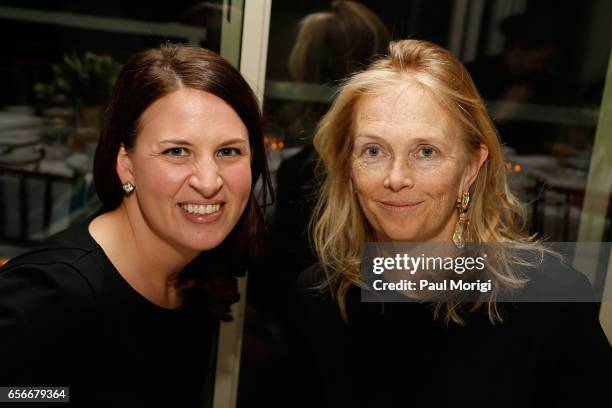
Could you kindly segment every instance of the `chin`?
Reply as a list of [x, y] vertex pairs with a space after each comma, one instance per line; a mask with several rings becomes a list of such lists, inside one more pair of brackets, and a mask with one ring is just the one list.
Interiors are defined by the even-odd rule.
[[420, 241], [411, 236], [396, 236], [394, 237], [389, 237], [388, 240], [390, 242], [418, 242]]
[[221, 242], [209, 243], [204, 244], [194, 248], [193, 249], [198, 251], [201, 252], [202, 252], [214, 249], [220, 245], [222, 241]]
[[396, 228], [387, 230], [383, 230], [378, 233], [381, 242], [418, 242], [419, 240], [415, 233], [413, 231], [399, 230]]
[[198, 237], [194, 237], [193, 239], [188, 239], [184, 238], [181, 240], [181, 244], [188, 249], [200, 252], [211, 250], [219, 246], [224, 240], [227, 236], [220, 237], [216, 237], [206, 236], [205, 239], [198, 239]]
[[413, 237], [409, 235], [401, 234], [390, 234], [384, 233], [379, 240], [381, 242], [410, 242], [414, 241]]

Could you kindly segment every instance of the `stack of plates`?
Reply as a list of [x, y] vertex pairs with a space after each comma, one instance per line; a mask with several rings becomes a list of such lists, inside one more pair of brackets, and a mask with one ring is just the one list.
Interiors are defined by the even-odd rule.
[[37, 163], [43, 156], [41, 150], [34, 150], [32, 147], [40, 142], [40, 131], [45, 120], [25, 112], [0, 112], [0, 165], [19, 165]]
[[4, 131], [11, 130], [29, 128], [39, 128], [43, 125], [44, 119], [42, 118], [23, 113], [13, 112], [0, 112], [0, 133], [4, 133]]

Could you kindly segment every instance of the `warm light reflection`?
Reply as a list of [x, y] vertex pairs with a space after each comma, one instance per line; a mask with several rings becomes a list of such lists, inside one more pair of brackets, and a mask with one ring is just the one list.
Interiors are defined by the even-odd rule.
[[283, 149], [285, 145], [284, 144], [283, 138], [278, 136], [269, 136], [265, 135], [264, 138], [264, 142], [266, 146], [273, 150], [278, 150]]
[[513, 172], [517, 173], [521, 172], [522, 169], [520, 164], [517, 163], [513, 164], [509, 161], [508, 160], [505, 164], [508, 172]]

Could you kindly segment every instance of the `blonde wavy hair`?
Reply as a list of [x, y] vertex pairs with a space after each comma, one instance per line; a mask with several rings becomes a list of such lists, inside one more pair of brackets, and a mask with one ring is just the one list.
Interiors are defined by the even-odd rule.
[[[531, 266], [541, 261], [546, 249], [531, 236], [524, 232], [527, 222], [527, 215], [524, 207], [511, 192], [508, 185], [505, 160], [498, 135], [477, 89], [463, 64], [447, 50], [430, 42], [415, 40], [403, 40], [390, 43], [388, 56], [373, 63], [364, 71], [354, 74], [343, 83], [331, 108], [319, 124], [314, 139], [314, 145], [320, 157], [319, 166], [322, 177], [321, 187], [311, 223], [311, 238], [327, 278], [321, 287], [329, 289], [336, 299], [343, 318], [348, 319], [346, 307], [346, 291], [352, 286], [364, 287], [360, 271], [362, 243], [376, 239], [361, 209], [349, 178], [353, 146], [353, 119], [356, 104], [362, 97], [381, 94], [414, 80], [430, 92], [442, 107], [462, 128], [462, 139], [469, 154], [476, 157], [482, 143], [488, 148], [488, 157], [480, 169], [471, 189], [471, 202], [468, 210], [469, 222], [466, 241], [477, 243], [504, 243], [503, 247], [517, 249], [522, 251], [502, 251], [497, 257], [497, 264], [489, 265], [487, 272], [493, 283], [493, 290], [486, 301], [480, 300], [470, 303], [453, 302], [435, 303], [434, 318], [444, 316], [447, 322], [463, 323], [463, 311], [472, 312], [487, 304], [491, 322], [502, 321], [496, 302], [501, 289], [522, 287], [528, 280], [517, 271], [516, 265]], [[518, 255], [521, 253], [537, 254], [537, 258]]]

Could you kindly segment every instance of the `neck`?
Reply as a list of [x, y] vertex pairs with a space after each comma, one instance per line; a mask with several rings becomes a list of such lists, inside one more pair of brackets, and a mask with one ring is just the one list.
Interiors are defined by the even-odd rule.
[[90, 226], [90, 231], [118, 271], [123, 277], [135, 290], [148, 299], [159, 306], [171, 308], [178, 307], [181, 303], [177, 281], [178, 276], [186, 265], [199, 254], [195, 251], [182, 251], [178, 248], [162, 240], [150, 227], [142, 217], [140, 211], [131, 211], [125, 200], [118, 208], [95, 219]]
[[160, 276], [166, 275], [170, 279], [177, 276], [189, 262], [191, 262], [199, 253], [199, 251], [183, 249], [177, 245], [173, 245], [165, 241], [155, 233], [144, 219], [140, 211], [131, 211], [125, 202], [117, 209], [120, 210], [121, 223], [124, 227], [124, 237], [132, 244], [143, 264], [152, 270], [157, 271]]

